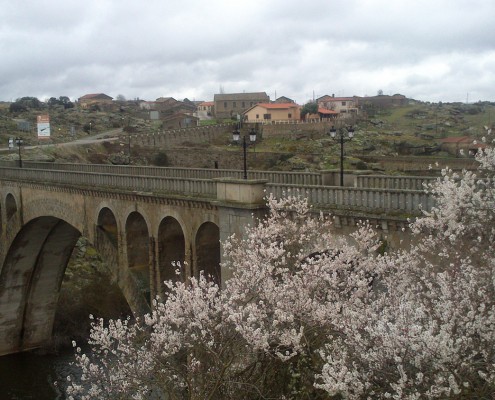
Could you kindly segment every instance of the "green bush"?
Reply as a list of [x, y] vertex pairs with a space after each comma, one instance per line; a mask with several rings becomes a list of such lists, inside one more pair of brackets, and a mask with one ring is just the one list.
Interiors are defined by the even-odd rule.
[[359, 160], [356, 164], [356, 169], [359, 170], [367, 170], [367, 166], [366, 162], [365, 162], [361, 160]]
[[158, 166], [167, 166], [168, 164], [168, 159], [167, 155], [163, 152], [157, 152], [153, 158], [153, 165]]

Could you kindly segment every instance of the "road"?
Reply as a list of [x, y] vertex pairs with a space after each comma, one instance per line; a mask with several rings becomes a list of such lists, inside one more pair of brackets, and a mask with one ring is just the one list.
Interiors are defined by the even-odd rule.
[[[100, 142], [105, 141], [113, 141], [118, 140], [123, 133], [123, 129], [119, 128], [94, 135], [89, 136], [71, 141], [59, 143], [49, 143], [43, 144], [41, 140], [38, 145], [22, 146], [25, 149], [32, 149], [50, 147], [56, 147], [69, 146], [91, 144]], [[7, 147], [0, 147], [0, 152], [10, 151], [14, 151], [16, 149], [9, 149], [7, 145]]]

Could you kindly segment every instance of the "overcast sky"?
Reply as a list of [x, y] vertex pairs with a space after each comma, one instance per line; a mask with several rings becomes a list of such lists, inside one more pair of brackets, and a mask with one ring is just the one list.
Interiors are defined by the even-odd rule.
[[170, 96], [177, 99], [210, 100], [222, 89], [226, 93], [265, 91], [271, 98], [287, 96], [301, 104], [326, 94], [340, 96], [387, 94], [399, 93], [418, 100], [438, 102], [495, 100], [495, 0], [489, 0], [238, 0], [83, 0], [0, 0], [0, 100], [11, 101], [24, 96], [35, 96], [41, 99], [64, 96], [74, 99], [89, 93], [104, 93], [114, 97], [120, 94], [129, 99], [153, 100], [161, 96]]

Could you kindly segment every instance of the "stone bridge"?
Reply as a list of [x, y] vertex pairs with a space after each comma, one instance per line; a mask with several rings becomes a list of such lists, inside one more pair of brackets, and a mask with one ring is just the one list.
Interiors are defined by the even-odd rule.
[[[239, 179], [240, 171], [93, 165], [34, 163], [25, 162], [23, 169], [7, 163], [0, 164], [0, 355], [39, 347], [50, 339], [59, 291], [65, 269], [78, 238], [83, 235], [91, 241], [106, 263], [134, 313], [149, 312], [152, 297], [166, 295], [164, 280], [198, 276], [201, 271], [222, 285], [229, 276], [229, 271], [221, 267], [221, 242], [234, 233], [242, 235], [244, 227], [264, 214], [264, 195], [272, 193], [278, 197], [289, 191], [299, 190], [317, 210], [332, 211], [336, 216], [336, 226], [342, 228], [353, 226], [355, 220], [365, 218], [375, 221], [385, 232], [398, 231], [405, 226], [407, 218], [418, 214], [419, 206], [427, 209], [432, 206], [432, 199], [417, 187], [424, 178], [392, 178], [355, 176], [353, 187], [337, 187], [324, 185], [326, 177], [321, 173], [278, 173], [258, 171], [251, 172], [250, 180]], [[178, 276], [173, 261], [181, 262]]]

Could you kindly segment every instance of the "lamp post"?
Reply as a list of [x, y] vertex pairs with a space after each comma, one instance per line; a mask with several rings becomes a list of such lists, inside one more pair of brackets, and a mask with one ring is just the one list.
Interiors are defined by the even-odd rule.
[[18, 147], [19, 163], [19, 167], [22, 168], [22, 160], [21, 151], [21, 147], [23, 143], [23, 139], [21, 137], [17, 137], [15, 140], [15, 142]]
[[[344, 128], [342, 127], [337, 130], [333, 125], [329, 132], [330, 136], [335, 140], [340, 142], [340, 186], [344, 186], [344, 142], [350, 141], [354, 136], [354, 130], [352, 126], [349, 126]], [[347, 138], [344, 136], [347, 131]]]
[[[247, 150], [248, 144], [246, 140], [246, 135], [243, 135], [242, 139], [243, 153], [243, 163], [244, 167], [243, 172], [243, 177], [246, 181], [247, 179]], [[232, 134], [233, 136], [233, 140], [237, 143], [239, 142], [240, 138], [240, 132], [239, 127], [240, 123], [239, 123], [234, 130]], [[250, 143], [256, 143], [257, 131], [253, 128], [252, 127], [249, 133], [249, 137]]]
[[130, 164], [131, 156], [131, 136], [129, 131], [128, 136], [128, 154], [129, 162]]

